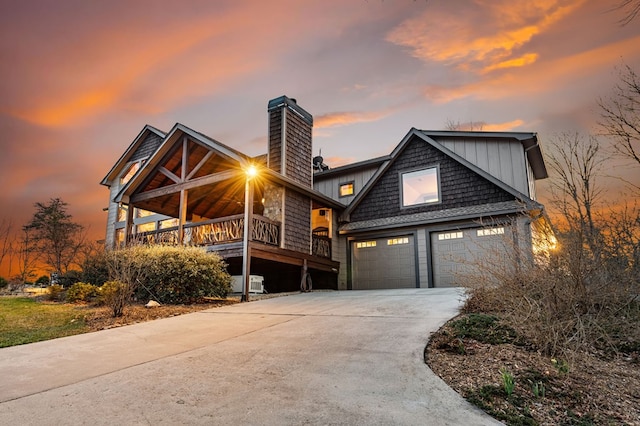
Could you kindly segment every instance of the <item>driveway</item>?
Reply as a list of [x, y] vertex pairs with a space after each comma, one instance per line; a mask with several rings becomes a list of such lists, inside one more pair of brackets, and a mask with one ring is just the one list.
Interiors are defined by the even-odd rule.
[[316, 292], [269, 299], [208, 310], [181, 316], [38, 343], [0, 349], [0, 424], [13, 425], [44, 424], [136, 425], [141, 424], [222, 424], [226, 425], [355, 424], [495, 425], [500, 424], [470, 405], [430, 371], [423, 361], [423, 351], [430, 334], [458, 312], [461, 299], [460, 289], [409, 289], [337, 292]]

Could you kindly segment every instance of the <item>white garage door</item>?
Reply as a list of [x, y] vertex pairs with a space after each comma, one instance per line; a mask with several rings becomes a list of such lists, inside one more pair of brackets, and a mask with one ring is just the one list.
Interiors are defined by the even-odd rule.
[[505, 258], [506, 251], [512, 247], [512, 238], [511, 229], [505, 226], [486, 228], [478, 228], [431, 233], [433, 276], [435, 287], [451, 287], [464, 285], [467, 281], [483, 267], [491, 266], [496, 259]]
[[413, 235], [398, 236], [357, 241], [352, 242], [352, 289], [377, 289], [416, 288], [415, 259], [414, 240]]

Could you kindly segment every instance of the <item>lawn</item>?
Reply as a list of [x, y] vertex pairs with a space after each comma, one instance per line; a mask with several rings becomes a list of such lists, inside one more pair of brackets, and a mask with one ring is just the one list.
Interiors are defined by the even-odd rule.
[[85, 319], [86, 310], [81, 306], [67, 304], [45, 303], [29, 297], [0, 297], [0, 348], [52, 339], [86, 332], [90, 330]]
[[38, 298], [5, 296], [0, 298], [0, 348], [30, 343], [101, 330], [199, 311], [238, 302], [237, 298], [221, 299], [211, 298], [200, 303], [189, 305], [164, 305], [150, 309], [138, 304], [132, 304], [125, 307], [123, 317], [113, 318], [110, 307], [87, 304], [77, 304], [43, 301]]

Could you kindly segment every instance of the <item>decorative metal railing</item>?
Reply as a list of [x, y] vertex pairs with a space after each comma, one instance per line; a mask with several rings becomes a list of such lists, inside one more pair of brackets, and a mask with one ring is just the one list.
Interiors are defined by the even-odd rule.
[[329, 237], [317, 235], [313, 234], [312, 237], [312, 254], [317, 256], [331, 259], [331, 240]]
[[[223, 218], [185, 224], [183, 228], [184, 232], [183, 244], [194, 246], [203, 246], [221, 244], [242, 241], [244, 229], [244, 215], [236, 215]], [[252, 239], [267, 244], [278, 246], [280, 242], [280, 224], [260, 215], [253, 215], [252, 225]], [[135, 234], [130, 238], [130, 242], [146, 244], [158, 244], [177, 245], [179, 240], [179, 230], [177, 226], [163, 229]]]

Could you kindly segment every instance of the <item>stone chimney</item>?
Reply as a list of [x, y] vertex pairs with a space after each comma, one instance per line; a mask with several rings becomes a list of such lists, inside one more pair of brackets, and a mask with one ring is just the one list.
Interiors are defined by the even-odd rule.
[[296, 104], [296, 100], [286, 96], [282, 96], [268, 102], [269, 126], [268, 159], [267, 164], [269, 168], [291, 179], [311, 188], [313, 187], [312, 178], [312, 136], [313, 116]]

